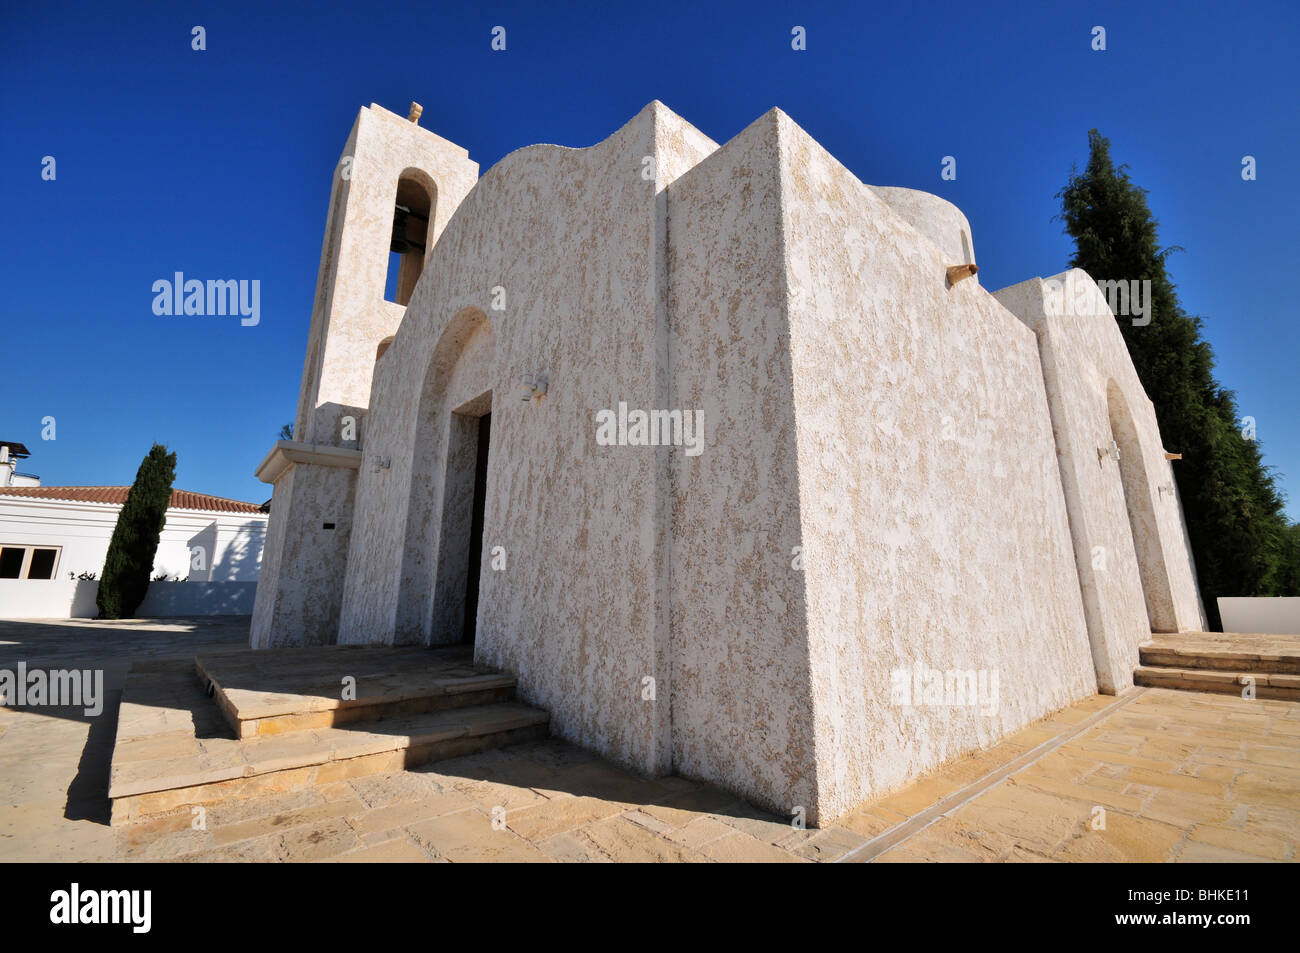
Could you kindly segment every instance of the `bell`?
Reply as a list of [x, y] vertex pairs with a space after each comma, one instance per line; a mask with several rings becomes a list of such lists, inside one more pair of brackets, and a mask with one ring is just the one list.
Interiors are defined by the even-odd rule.
[[395, 207], [390, 247], [390, 252], [403, 254], [412, 250], [411, 245], [406, 236], [408, 209], [399, 205]]
[[396, 204], [394, 215], [393, 225], [390, 243], [390, 252], [401, 254], [416, 251], [423, 253], [425, 249], [424, 245], [410, 240], [407, 236], [407, 222], [408, 216], [423, 221], [427, 220], [423, 216], [411, 212], [409, 208]]

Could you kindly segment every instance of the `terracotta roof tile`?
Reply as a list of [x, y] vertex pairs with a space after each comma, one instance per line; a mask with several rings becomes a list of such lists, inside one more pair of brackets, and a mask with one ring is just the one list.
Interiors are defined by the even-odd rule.
[[[30, 487], [12, 486], [0, 488], [0, 496], [7, 496], [62, 501], [104, 503], [120, 505], [124, 503], [130, 488], [126, 486], [48, 486]], [[169, 508], [249, 514], [260, 514], [264, 512], [259, 504], [240, 501], [184, 490], [172, 489]]]

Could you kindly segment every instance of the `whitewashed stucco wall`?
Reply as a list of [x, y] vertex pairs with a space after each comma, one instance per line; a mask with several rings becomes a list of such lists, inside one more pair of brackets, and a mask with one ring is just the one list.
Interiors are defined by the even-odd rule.
[[[1103, 294], [1085, 272], [1075, 269], [1051, 278], [1061, 290], [1059, 294], [1037, 278], [997, 291], [994, 296], [1037, 334], [1051, 411], [1093, 654], [1101, 690], [1115, 693], [1132, 685], [1139, 643], [1149, 638], [1153, 628], [1172, 632], [1206, 627], [1170, 460], [1166, 461], [1153, 406], [1141, 386], [1116, 321]], [[1098, 454], [1114, 439], [1121, 447], [1121, 462]]]
[[356, 482], [356, 470], [340, 467], [300, 464], [289, 468], [276, 484], [267, 539], [265, 564], [252, 615], [250, 643], [257, 648], [331, 644], [334, 640], [341, 597], [341, 576], [352, 528], [352, 506]]
[[[655, 407], [663, 341], [663, 189], [674, 169], [690, 167], [712, 143], [655, 102], [607, 140], [586, 150], [537, 145], [509, 154], [482, 179], [451, 219], [417, 286], [392, 346], [378, 364], [364, 438], [365, 460], [359, 472], [355, 523], [367, 530], [352, 537], [339, 633], [340, 642], [391, 642], [411, 635], [398, 629], [411, 487], [441, 478], [425, 469], [442, 463], [419, 449], [443, 438], [453, 400], [431, 399], [430, 367], [454, 368], [475, 324], [485, 323], [492, 333], [492, 358], [475, 383], [461, 382], [462, 396], [492, 392], [492, 429], [476, 651], [478, 658], [517, 674], [520, 697], [550, 711], [553, 732], [651, 773], [669, 770], [667, 704], [643, 699], [644, 678], [654, 678], [667, 699], [664, 586], [658, 575], [666, 529], [656, 516], [661, 469], [651, 448], [597, 446], [595, 417], [600, 408]], [[540, 373], [550, 378], [547, 395], [526, 403], [516, 397], [525, 379]], [[485, 562], [495, 546], [504, 547], [508, 568], [493, 572]], [[432, 587], [428, 565], [424, 579], [407, 575], [404, 585]], [[494, 287], [504, 289], [506, 307], [493, 310]], [[391, 461], [387, 469], [372, 468], [375, 457]]]
[[[675, 368], [679, 403], [703, 407], [711, 430], [704, 455], [679, 461], [674, 522], [674, 763], [681, 771], [719, 782], [783, 814], [803, 805], [811, 819], [828, 818], [1090, 693], [1095, 687], [1034, 337], [973, 281], [946, 287], [946, 266], [956, 264], [781, 113], [773, 110], [669, 188]], [[935, 669], [995, 669], [1004, 688], [994, 712], [893, 704], [891, 673], [919, 664]], [[795, 546], [802, 547], [803, 571], [792, 567]]]
[[[834, 816], [961, 754], [981, 747], [1096, 690], [1035, 339], [973, 279], [948, 286], [946, 268], [974, 258], [957, 228], [968, 225], [957, 212], [943, 247], [922, 235], [785, 116], [779, 126], [790, 298], [817, 748], [819, 817]], [[891, 697], [893, 674], [916, 668], [997, 673], [997, 699], [952, 707], [898, 702]]]
[[[948, 265], [975, 264], [972, 229], [966, 217], [955, 205], [932, 194], [912, 189], [895, 187], [866, 186], [878, 197], [890, 206], [891, 210], [932, 243], [943, 255]], [[964, 281], [979, 284], [978, 274]]]
[[792, 549], [803, 544], [793, 375], [783, 241], [777, 118], [773, 111], [755, 122], [668, 187], [669, 278], [673, 393], [670, 406], [703, 412], [706, 443], [699, 457], [673, 457], [671, 581], [672, 587], [672, 748], [674, 769], [685, 775], [717, 782], [783, 814], [796, 804], [811, 808], [817, 796], [804, 577], [792, 568]]

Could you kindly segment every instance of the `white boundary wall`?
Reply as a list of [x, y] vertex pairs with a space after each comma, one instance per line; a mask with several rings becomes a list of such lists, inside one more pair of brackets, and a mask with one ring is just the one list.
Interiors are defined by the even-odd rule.
[[1300, 597], [1220, 597], [1217, 599], [1224, 632], [1300, 635]]
[[[136, 613], [136, 617], [157, 618], [187, 616], [251, 614], [257, 583], [245, 581], [230, 582], [151, 582], [144, 601]], [[99, 582], [76, 580], [5, 580], [0, 580], [0, 619], [91, 618], [97, 616], [96, 597]]]

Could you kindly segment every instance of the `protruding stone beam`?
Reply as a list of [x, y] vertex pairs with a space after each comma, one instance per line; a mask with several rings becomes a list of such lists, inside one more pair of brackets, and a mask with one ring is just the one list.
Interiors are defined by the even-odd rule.
[[978, 270], [977, 266], [974, 263], [968, 264], [949, 266], [947, 269], [947, 279], [950, 285], [955, 285], [962, 280], [976, 274]]
[[362, 453], [358, 450], [290, 441], [278, 441], [255, 471], [256, 478], [265, 483], [274, 483], [290, 465], [301, 463], [357, 469], [361, 465]]

